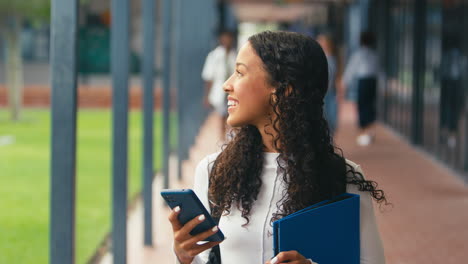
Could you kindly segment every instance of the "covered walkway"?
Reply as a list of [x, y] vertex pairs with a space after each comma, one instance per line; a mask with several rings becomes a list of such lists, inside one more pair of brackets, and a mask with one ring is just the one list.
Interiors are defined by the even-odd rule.
[[[379, 227], [384, 244], [387, 263], [394, 264], [453, 263], [453, 264], [466, 263], [468, 256], [468, 188], [461, 177], [424, 153], [411, 146], [391, 130], [381, 125], [377, 126], [377, 138], [375, 144], [367, 148], [358, 147], [355, 143], [355, 138], [357, 131], [353, 125], [353, 116], [346, 110], [346, 115], [342, 115], [342, 126], [337, 137], [338, 144], [343, 150], [345, 156], [361, 165], [367, 177], [378, 182], [380, 187], [386, 192], [388, 199], [394, 206], [382, 207], [377, 214]], [[349, 111], [349, 104], [344, 108]]]
[[[338, 146], [342, 148], [346, 157], [360, 164], [363, 168], [367, 178], [376, 180], [385, 191], [392, 206], [376, 207], [378, 222], [384, 244], [387, 262], [391, 264], [423, 264], [434, 263], [455, 264], [466, 263], [468, 256], [468, 188], [459, 175], [444, 167], [424, 153], [412, 147], [396, 134], [383, 125], [378, 125], [376, 143], [366, 148], [355, 145], [356, 130], [352, 105], [347, 103], [341, 108], [341, 121], [337, 141]], [[160, 177], [155, 182], [155, 217], [156, 221], [155, 238], [155, 248], [142, 248], [141, 221], [142, 209], [137, 209], [129, 219], [129, 263], [173, 263], [171, 228], [167, 220], [168, 211], [159, 195]], [[184, 182], [177, 181], [175, 172], [172, 188], [191, 187], [194, 167], [205, 155], [217, 151], [221, 141], [217, 138], [218, 122], [214, 116], [210, 116], [200, 131], [196, 144], [191, 150], [190, 159], [183, 166]], [[110, 257], [105, 257], [102, 263], [109, 263]]]

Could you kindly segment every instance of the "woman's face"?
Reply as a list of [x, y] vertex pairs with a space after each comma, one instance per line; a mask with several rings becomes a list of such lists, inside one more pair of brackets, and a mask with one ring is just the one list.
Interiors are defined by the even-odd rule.
[[223, 85], [223, 89], [228, 95], [228, 113], [227, 124], [233, 127], [238, 127], [246, 125], [253, 125], [260, 129], [260, 128], [269, 123], [269, 115], [272, 111], [269, 101], [271, 95], [274, 91], [274, 87], [268, 84], [268, 75], [263, 67], [263, 63], [248, 41], [239, 51], [236, 61], [236, 67], [235, 71]]

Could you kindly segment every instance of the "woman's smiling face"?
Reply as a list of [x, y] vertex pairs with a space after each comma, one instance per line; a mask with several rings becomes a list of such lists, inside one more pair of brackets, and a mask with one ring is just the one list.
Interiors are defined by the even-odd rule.
[[269, 117], [272, 111], [270, 103], [270, 96], [274, 91], [274, 87], [270, 85], [268, 75], [263, 66], [263, 62], [251, 46], [248, 41], [239, 51], [236, 61], [236, 67], [235, 71], [223, 85], [223, 89], [228, 95], [228, 113], [227, 124], [233, 127], [238, 127], [246, 125], [254, 125], [259, 129], [270, 122]]

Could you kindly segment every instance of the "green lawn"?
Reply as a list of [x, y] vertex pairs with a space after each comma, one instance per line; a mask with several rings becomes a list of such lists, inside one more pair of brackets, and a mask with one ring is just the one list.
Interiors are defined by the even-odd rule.
[[[50, 112], [46, 109], [29, 109], [24, 111], [22, 120], [17, 123], [8, 122], [6, 109], [0, 108], [0, 137], [7, 135], [14, 137], [14, 142], [0, 147], [0, 263], [48, 263], [49, 244], [50, 164]], [[77, 189], [76, 248], [77, 264], [86, 263], [104, 237], [110, 231], [111, 187], [111, 112], [106, 110], [80, 110], [78, 114], [77, 169]], [[141, 113], [136, 111], [129, 114], [129, 199], [141, 190]], [[159, 169], [160, 148], [160, 130], [155, 130], [155, 166]], [[155, 113], [156, 124], [161, 121], [160, 115]]]

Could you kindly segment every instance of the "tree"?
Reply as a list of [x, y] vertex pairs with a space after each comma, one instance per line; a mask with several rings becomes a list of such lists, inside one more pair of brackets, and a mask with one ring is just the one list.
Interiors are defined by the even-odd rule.
[[32, 21], [37, 20], [44, 20], [48, 19], [50, 11], [50, 0], [0, 0], [0, 34], [4, 40], [7, 52], [5, 61], [6, 77], [6, 84], [9, 96], [9, 103], [11, 111], [11, 119], [16, 122], [20, 116], [21, 103], [23, 86], [23, 65], [21, 53], [21, 42], [20, 38], [21, 32], [21, 25], [26, 20]]

